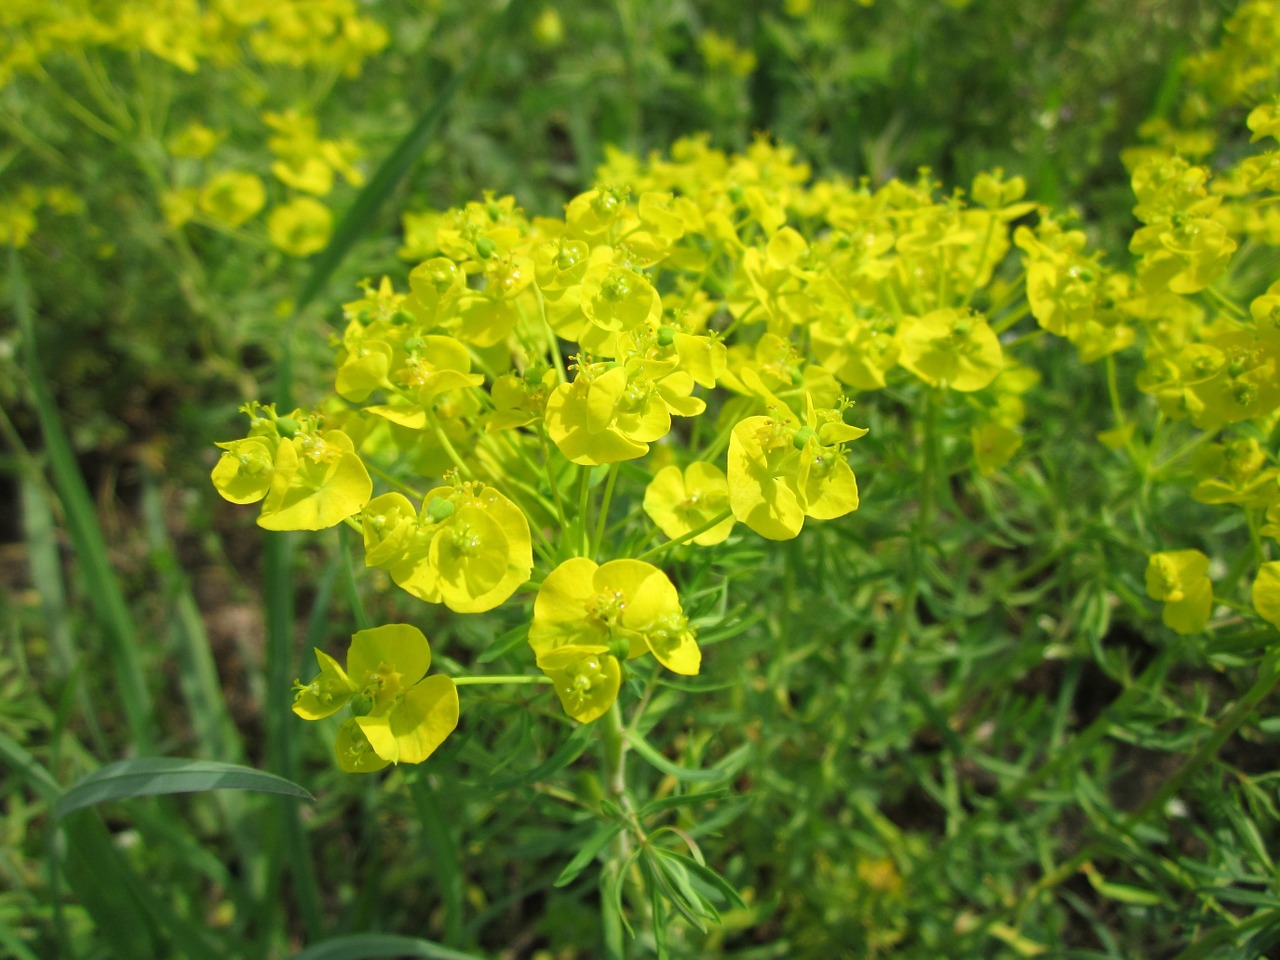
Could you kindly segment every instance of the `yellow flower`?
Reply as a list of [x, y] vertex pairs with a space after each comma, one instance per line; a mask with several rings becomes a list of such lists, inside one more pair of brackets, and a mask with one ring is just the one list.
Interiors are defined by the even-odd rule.
[[214, 221], [232, 227], [238, 227], [259, 212], [266, 203], [265, 188], [260, 178], [249, 172], [225, 171], [212, 177], [200, 191], [199, 204], [200, 211]]
[[1209, 564], [1208, 557], [1197, 549], [1157, 553], [1150, 556], [1145, 578], [1148, 597], [1163, 602], [1163, 623], [1180, 634], [1190, 634], [1202, 631], [1207, 625], [1212, 605], [1212, 587], [1207, 575]]
[[678, 360], [654, 361], [633, 359], [623, 364], [612, 363], [580, 364], [574, 382], [558, 386], [548, 399], [545, 415], [548, 433], [564, 455], [573, 462], [590, 466], [638, 458], [648, 452], [649, 444], [666, 435], [671, 430], [671, 415], [695, 416], [705, 410], [705, 402], [691, 395], [695, 383], [689, 374], [677, 368]]
[[806, 400], [806, 424], [800, 427], [792, 417], [760, 416], [746, 418], [735, 426], [730, 437], [727, 475], [731, 506], [735, 517], [763, 537], [778, 540], [798, 536], [806, 516], [816, 519], [833, 519], [857, 509], [859, 501], [855, 475], [844, 458], [844, 444], [865, 435], [866, 429], [845, 425], [838, 410], [817, 410]]
[[268, 221], [268, 233], [273, 244], [287, 254], [298, 257], [306, 257], [324, 248], [332, 234], [333, 219], [331, 211], [323, 204], [309, 197], [298, 197], [273, 209]]
[[1001, 370], [1003, 358], [999, 341], [985, 319], [971, 312], [948, 308], [933, 311], [917, 318], [905, 317], [897, 333], [901, 349], [900, 364], [931, 386], [942, 386], [963, 392], [977, 391], [991, 383]]
[[1268, 622], [1274, 626], [1280, 627], [1280, 561], [1271, 561], [1262, 564], [1251, 589], [1251, 598], [1257, 612]]
[[600, 565], [586, 558], [573, 558], [557, 566], [543, 582], [536, 597], [529, 639], [541, 669], [552, 679], [566, 713], [583, 723], [590, 722], [606, 712], [616, 696], [620, 680], [619, 660], [650, 653], [669, 670], [686, 676], [699, 673], [702, 655], [683, 611], [675, 587], [661, 570], [643, 561], [622, 558]]
[[319, 649], [314, 650], [322, 672], [308, 684], [295, 684], [294, 712], [304, 719], [316, 720], [328, 717], [350, 703], [356, 715], [340, 728], [335, 748], [340, 767], [349, 772], [371, 772], [392, 763], [419, 763], [427, 759], [457, 726], [459, 709], [456, 687], [448, 676], [425, 677], [431, 661], [430, 644], [419, 629], [408, 624], [389, 624], [353, 634], [345, 668]]
[[483, 612], [501, 605], [530, 576], [533, 566], [531, 536], [527, 519], [520, 509], [491, 486], [467, 483], [459, 487], [442, 486], [430, 491], [419, 513], [402, 494], [388, 493], [369, 502], [362, 515], [367, 565], [388, 569], [396, 584], [423, 601], [444, 604], [456, 612], [469, 613]]
[[225, 135], [221, 132], [215, 131], [199, 121], [193, 121], [170, 137], [166, 143], [171, 156], [183, 158], [203, 158], [212, 152]]
[[[646, 489], [643, 502], [644, 511], [670, 539], [678, 539], [709, 522], [729, 509], [729, 488], [724, 472], [712, 463], [694, 462], [683, 471], [673, 464], [658, 471]], [[706, 546], [721, 543], [728, 537], [735, 522], [732, 516], [694, 538], [692, 542]]]
[[258, 525], [268, 530], [317, 530], [331, 527], [359, 512], [368, 501], [372, 491], [372, 482], [349, 437], [341, 431], [331, 430], [281, 438], [275, 454], [275, 467]]

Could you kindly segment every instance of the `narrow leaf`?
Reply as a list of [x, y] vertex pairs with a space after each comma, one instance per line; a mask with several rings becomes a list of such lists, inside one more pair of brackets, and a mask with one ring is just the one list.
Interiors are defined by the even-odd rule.
[[730, 796], [727, 789], [720, 788], [699, 793], [685, 794], [678, 794], [654, 800], [647, 804], [638, 811], [638, 815], [643, 819], [670, 810], [714, 801]]
[[484, 786], [490, 790], [507, 790], [543, 780], [571, 764], [584, 752], [593, 740], [594, 727], [587, 725], [580, 725], [561, 745], [549, 759], [526, 773], [513, 775], [509, 777], [485, 781]]
[[143, 796], [231, 789], [277, 794], [311, 800], [315, 799], [303, 788], [279, 776], [250, 768], [226, 763], [175, 758], [146, 757], [112, 763], [89, 774], [67, 790], [56, 806], [56, 817], [62, 817], [73, 811], [107, 801]]
[[10, 248], [10, 284], [13, 310], [23, 337], [24, 365], [55, 488], [64, 510], [68, 532], [94, 612], [101, 627], [115, 675], [132, 744], [145, 751], [154, 743], [154, 718], [153, 705], [138, 650], [142, 649], [121, 585], [109, 560], [105, 540], [86, 484], [80, 470], [39, 359], [35, 331], [35, 321], [24, 270], [16, 248]]
[[626, 729], [623, 734], [632, 747], [647, 761], [658, 770], [682, 780], [704, 782], [709, 782], [723, 779], [727, 775], [727, 771], [709, 770], [692, 770], [680, 766], [663, 755], [649, 744], [641, 735], [630, 729]]
[[502, 13], [491, 21], [477, 48], [470, 52], [463, 67], [453, 74], [418, 120], [368, 181], [338, 225], [330, 242], [318, 257], [297, 299], [295, 317], [318, 295], [356, 241], [363, 236], [381, 208], [427, 146], [456, 95], [470, 77], [485, 61], [495, 39], [500, 36], [521, 4], [511, 0]]
[[586, 866], [590, 864], [604, 848], [621, 830], [623, 825], [619, 823], [608, 823], [600, 827], [582, 846], [554, 882], [554, 887], [563, 887], [572, 882]]
[[459, 952], [430, 941], [410, 937], [386, 934], [359, 934], [334, 938], [307, 948], [293, 956], [292, 960], [379, 960], [383, 958], [423, 958], [427, 960], [484, 960], [477, 955]]
[[659, 850], [660, 854], [667, 859], [678, 861], [687, 871], [695, 876], [703, 883], [715, 890], [729, 902], [740, 908], [745, 908], [746, 904], [735, 888], [716, 871], [691, 857], [668, 850]]

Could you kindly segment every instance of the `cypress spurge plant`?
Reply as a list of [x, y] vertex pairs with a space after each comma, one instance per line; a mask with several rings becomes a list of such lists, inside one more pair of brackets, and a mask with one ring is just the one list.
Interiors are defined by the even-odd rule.
[[[427, 759], [458, 723], [456, 686], [499, 684], [544, 685], [573, 722], [599, 725], [605, 797], [596, 804], [602, 827], [561, 875], [565, 883], [601, 856], [606, 939], [614, 956], [626, 951], [621, 929], [637, 917], [661, 955], [671, 912], [702, 927], [737, 895], [705, 862], [690, 833], [661, 824], [671, 805], [634, 795], [626, 772], [631, 751], [675, 777], [694, 775], [645, 742], [654, 692], [668, 680], [717, 670], [717, 651], [700, 649], [700, 628], [730, 643], [736, 625], [703, 608], [661, 564], [692, 551], [726, 551], [725, 579], [751, 575], [734, 545], [754, 536], [777, 542], [801, 536], [807, 521], [856, 523], [859, 402], [900, 403], [923, 424], [919, 501], [903, 608], [886, 647], [885, 670], [897, 662], [913, 629], [935, 505], [952, 494], [939, 484], [944, 422], [980, 474], [995, 474], [1016, 457], [1023, 438], [1024, 396], [1039, 378], [1016, 354], [1046, 333], [1070, 339], [1084, 363], [1104, 361], [1119, 423], [1103, 440], [1129, 452], [1148, 487], [1172, 461], [1156, 462], [1123, 414], [1113, 355], [1140, 343], [1150, 363], [1137, 385], [1158, 399], [1161, 423], [1184, 417], [1202, 431], [1253, 423], [1253, 431], [1214, 447], [1197, 499], [1242, 503], [1252, 516], [1253, 554], [1234, 565], [1237, 583], [1254, 569], [1256, 614], [1274, 622], [1276, 578], [1260, 537], [1274, 535], [1277, 494], [1271, 453], [1257, 444], [1279, 401], [1266, 297], [1209, 325], [1188, 304], [1227, 269], [1238, 246], [1218, 212], [1263, 200], [1223, 202], [1204, 187], [1209, 174], [1176, 159], [1146, 160], [1134, 174], [1140, 217], [1134, 273], [1106, 268], [1077, 231], [1025, 200], [1022, 180], [983, 173], [968, 190], [941, 196], [927, 174], [881, 186], [812, 177], [787, 148], [761, 141], [730, 157], [693, 138], [646, 162], [611, 153], [594, 187], [566, 205], [563, 219], [530, 218], [507, 196], [409, 221], [413, 248], [430, 252], [400, 291], [386, 278], [346, 306], [332, 398], [306, 412], [248, 404], [249, 435], [224, 444], [213, 482], [228, 500], [263, 503], [258, 524], [272, 530], [350, 526], [362, 536], [366, 560], [414, 597], [461, 614], [483, 614], [511, 602], [526, 611], [529, 671], [513, 676], [466, 672], [426, 677], [428, 642], [414, 626], [398, 623], [356, 633], [345, 667], [319, 650], [321, 675], [296, 689], [295, 713], [313, 719], [347, 709], [337, 740], [338, 766], [356, 772]], [[1150, 544], [1146, 586], [1175, 632], [1202, 631], [1215, 611], [1205, 554]], [[1019, 337], [1014, 329], [1031, 316], [1040, 327]]]

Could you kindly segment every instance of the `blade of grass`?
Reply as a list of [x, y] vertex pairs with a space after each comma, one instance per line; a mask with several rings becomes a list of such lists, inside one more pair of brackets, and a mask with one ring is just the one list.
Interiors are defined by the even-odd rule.
[[[58, 830], [49, 832], [49, 878], [52, 902], [58, 903], [59, 876], [65, 876], [77, 900], [94, 922], [97, 935], [110, 950], [110, 955], [125, 960], [157, 960], [170, 954], [161, 949], [160, 934], [166, 931], [175, 943], [183, 943], [183, 955], [198, 960], [215, 960], [226, 953], [211, 945], [208, 933], [176, 912], [166, 900], [155, 895], [128, 861], [100, 819], [90, 811], [77, 810], [58, 822]], [[50, 808], [61, 807], [66, 797], [54, 777], [18, 743], [0, 734], [0, 756]], [[58, 842], [59, 830], [65, 842]]]
[[457, 846], [438, 799], [426, 775], [419, 769], [409, 781], [409, 786], [430, 851], [433, 868], [432, 873], [438, 883], [444, 907], [445, 941], [450, 946], [462, 945], [464, 898], [464, 883], [459, 863]]
[[212, 761], [159, 757], [146, 757], [112, 763], [88, 774], [66, 791], [56, 806], [55, 816], [63, 817], [76, 810], [101, 803], [124, 798], [229, 789], [268, 793], [311, 800], [315, 799], [304, 788], [283, 778], [248, 767]]
[[80, 564], [82, 579], [108, 649], [107, 658], [113, 667], [132, 746], [142, 754], [154, 750], [154, 710], [139, 652], [141, 645], [121, 587], [108, 558], [105, 540], [86, 486], [41, 367], [35, 337], [35, 324], [25, 276], [16, 247], [11, 249], [9, 266], [13, 308], [23, 339], [25, 369], [56, 490], [62, 504], [74, 551]]
[[380, 960], [384, 958], [421, 958], [425, 960], [484, 960], [476, 954], [462, 953], [423, 939], [385, 934], [360, 934], [335, 938], [312, 946], [295, 955], [292, 960]]
[[39, 960], [36, 954], [32, 952], [7, 923], [0, 921], [0, 947], [3, 947], [14, 960]]
[[151, 563], [157, 572], [168, 603], [174, 648], [179, 668], [179, 682], [188, 705], [198, 748], [205, 757], [229, 763], [243, 762], [244, 750], [229, 711], [202, 618], [192, 592], [190, 582], [178, 561], [163, 515], [159, 489], [154, 477], [148, 473], [143, 478], [142, 509], [151, 555]]
[[60, 677], [65, 678], [74, 670], [76, 656], [73, 645], [71, 627], [66, 613], [69, 609], [57, 545], [56, 524], [41, 485], [24, 473], [18, 477], [22, 510], [23, 532], [28, 547], [29, 563], [33, 583], [39, 596], [42, 617], [47, 629], [51, 651]]

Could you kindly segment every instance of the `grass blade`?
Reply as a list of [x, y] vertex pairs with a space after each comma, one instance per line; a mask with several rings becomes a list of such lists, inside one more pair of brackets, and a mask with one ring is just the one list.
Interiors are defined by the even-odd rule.
[[95, 615], [108, 648], [106, 656], [113, 666], [132, 745], [142, 753], [154, 748], [154, 710], [138, 651], [142, 648], [122, 589], [109, 560], [104, 537], [95, 513], [94, 506], [40, 366], [34, 330], [35, 326], [25, 275], [16, 248], [10, 248], [10, 277], [14, 311], [22, 334], [27, 377], [56, 490], [64, 510], [69, 533]]
[[291, 960], [380, 960], [384, 958], [422, 958], [426, 960], [484, 960], [479, 955], [459, 952], [427, 940], [388, 934], [359, 934], [335, 938], [310, 947], [295, 955]]
[[486, 60], [493, 43], [505, 30], [522, 3], [510, 0], [501, 14], [491, 20], [476, 51], [470, 55], [464, 66], [452, 75], [429, 106], [365, 185], [341, 220], [328, 244], [315, 261], [311, 272], [296, 301], [295, 316], [303, 311], [319, 293], [355, 243], [363, 236], [383, 205], [389, 198], [427, 146], [457, 93]]
[[242, 762], [244, 758], [243, 746], [231, 717], [200, 611], [192, 593], [190, 580], [179, 564], [164, 518], [159, 489], [154, 478], [148, 473], [143, 477], [142, 504], [151, 557], [167, 601], [180, 685], [188, 705], [199, 751], [208, 758], [231, 763]]
[[103, 767], [89, 774], [67, 790], [56, 805], [56, 816], [63, 817], [73, 811], [108, 801], [132, 797], [229, 789], [277, 794], [310, 800], [314, 799], [305, 789], [279, 776], [247, 767], [219, 762], [173, 758], [148, 757], [121, 761]]
[[70, 621], [67, 613], [70, 609], [63, 580], [63, 573], [57, 547], [55, 518], [47, 500], [43, 483], [32, 479], [24, 469], [19, 477], [24, 537], [28, 545], [31, 577], [40, 599], [41, 615], [46, 625], [54, 662], [62, 679], [74, 671], [76, 659]]
[[464, 880], [460, 866], [457, 846], [450, 825], [432, 787], [425, 774], [420, 771], [410, 780], [409, 786], [432, 857], [433, 873], [439, 886], [444, 908], [445, 940], [451, 945], [461, 945], [464, 914]]

